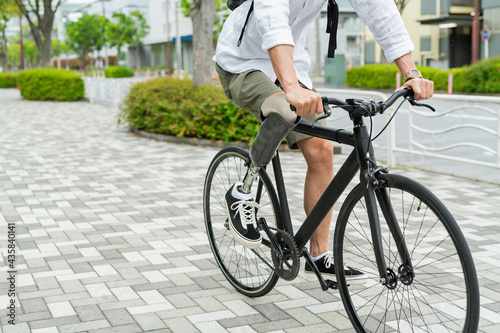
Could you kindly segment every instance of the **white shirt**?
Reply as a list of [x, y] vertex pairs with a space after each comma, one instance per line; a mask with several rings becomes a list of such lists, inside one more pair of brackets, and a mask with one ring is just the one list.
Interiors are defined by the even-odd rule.
[[[226, 21], [220, 34], [214, 59], [224, 70], [233, 73], [240, 73], [250, 69], [257, 69], [262, 71], [274, 81], [276, 77], [267, 51], [274, 46], [286, 44], [294, 46], [293, 54], [295, 70], [299, 81], [311, 89], [312, 83], [308, 75], [310, 68], [310, 58], [304, 47], [308, 27], [320, 12], [326, 0], [254, 0], [254, 12], [250, 15], [240, 47], [237, 46], [238, 41], [252, 1], [248, 0], [230, 14]], [[401, 17], [393, 0], [349, 0], [350, 4], [372, 32], [375, 38], [384, 51], [386, 58], [389, 62], [415, 50]]]

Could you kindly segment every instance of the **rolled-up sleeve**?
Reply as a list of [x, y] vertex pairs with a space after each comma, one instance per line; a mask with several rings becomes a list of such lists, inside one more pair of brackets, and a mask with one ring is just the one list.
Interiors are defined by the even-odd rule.
[[257, 28], [262, 38], [262, 49], [266, 51], [275, 46], [285, 44], [294, 46], [294, 41], [289, 23], [289, 0], [254, 0], [254, 9], [257, 22]]
[[396, 59], [415, 50], [414, 46], [412, 42], [397, 8], [393, 0], [349, 0], [350, 4], [368, 27], [373, 34], [376, 40], [383, 50], [387, 61], [392, 62]]

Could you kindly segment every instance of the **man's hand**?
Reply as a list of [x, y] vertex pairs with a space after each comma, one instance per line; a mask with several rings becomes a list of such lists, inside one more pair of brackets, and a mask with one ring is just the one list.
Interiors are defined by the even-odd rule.
[[[414, 92], [414, 96], [415, 100], [424, 100], [432, 97], [434, 89], [434, 84], [432, 81], [422, 78], [414, 78], [405, 82], [400, 89], [411, 87]], [[402, 74], [406, 73], [411, 70], [416, 69], [411, 53], [408, 53], [394, 60], [394, 64], [395, 63]]]
[[294, 106], [296, 109], [296, 114], [299, 116], [306, 116], [323, 113], [323, 106], [321, 96], [317, 93], [311, 90], [305, 89], [298, 85], [298, 86], [290, 89], [290, 88], [285, 91], [285, 95], [287, 102]]
[[432, 97], [434, 90], [434, 82], [423, 78], [414, 78], [405, 82], [403, 86], [399, 89], [403, 89], [411, 86], [414, 92], [414, 96], [415, 100], [424, 100]]
[[280, 83], [284, 91], [287, 102], [294, 106], [296, 109], [296, 114], [299, 116], [306, 116], [323, 113], [323, 107], [321, 97], [318, 93], [301, 87], [297, 78], [293, 61], [293, 46], [289, 45], [278, 45], [268, 50], [269, 55], [275, 72]]

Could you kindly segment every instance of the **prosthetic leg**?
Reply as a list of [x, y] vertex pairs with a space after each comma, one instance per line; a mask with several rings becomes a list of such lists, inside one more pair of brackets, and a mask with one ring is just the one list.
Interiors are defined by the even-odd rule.
[[258, 133], [250, 149], [250, 155], [252, 162], [249, 172], [243, 183], [242, 190], [245, 193], [249, 193], [254, 179], [256, 178], [259, 168], [265, 166], [270, 162], [279, 146], [283, 140], [295, 127], [300, 121], [300, 117], [290, 110], [290, 104], [286, 101], [284, 93], [269, 96], [263, 103], [261, 108], [262, 114], [266, 117], [262, 123]]
[[258, 133], [250, 149], [250, 155], [252, 163], [244, 179], [243, 183], [235, 183], [226, 194], [226, 208], [228, 216], [228, 225], [235, 240], [247, 248], [254, 249], [259, 247], [262, 242], [262, 236], [257, 220], [257, 212], [259, 208], [259, 203], [254, 201], [251, 192], [251, 187], [254, 181], [258, 176], [259, 169], [269, 164], [281, 142], [296, 125], [301, 120], [291, 111], [283, 93], [279, 93], [268, 97], [263, 103], [261, 107], [262, 114], [266, 117], [262, 123]]
[[290, 133], [300, 120], [300, 117], [296, 116], [294, 112], [290, 110], [290, 106], [285, 98], [285, 94], [277, 94], [269, 97], [262, 103], [262, 113], [266, 118], [262, 123], [258, 133], [250, 149], [250, 156], [254, 165], [258, 167], [266, 166], [271, 160], [275, 152], [285, 137]]

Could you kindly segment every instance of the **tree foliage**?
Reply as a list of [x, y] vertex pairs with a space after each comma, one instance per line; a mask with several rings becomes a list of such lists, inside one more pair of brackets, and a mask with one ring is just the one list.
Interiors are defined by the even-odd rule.
[[141, 65], [140, 60], [140, 47], [143, 43], [142, 42], [144, 38], [148, 33], [150, 29], [149, 25], [147, 23], [145, 18], [140, 11], [134, 11], [130, 13], [130, 18], [134, 21], [133, 25], [129, 26], [131, 32], [132, 32], [131, 36], [130, 45], [135, 46], [136, 54], [136, 64], [137, 70], [140, 70]]
[[114, 12], [112, 16], [115, 21], [110, 21], [106, 29], [106, 35], [108, 36], [108, 40], [109, 46], [117, 48], [119, 55], [123, 46], [132, 43], [132, 37], [134, 34], [135, 28], [135, 23], [133, 19], [129, 16], [123, 13], [118, 13]]
[[85, 67], [85, 56], [89, 53], [102, 48], [106, 42], [106, 35], [104, 32], [109, 21], [105, 17], [98, 15], [90, 15], [86, 13], [75, 22], [70, 22], [67, 27], [66, 31], [68, 38], [68, 43], [72, 50], [80, 54], [82, 67]]
[[8, 60], [8, 40], [6, 34], [6, 28], [8, 23], [11, 18], [17, 15], [18, 11], [17, 6], [13, 0], [0, 0], [0, 61], [4, 70], [8, 70], [10, 66]]

